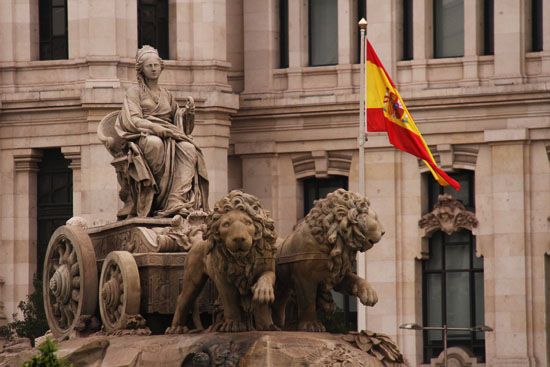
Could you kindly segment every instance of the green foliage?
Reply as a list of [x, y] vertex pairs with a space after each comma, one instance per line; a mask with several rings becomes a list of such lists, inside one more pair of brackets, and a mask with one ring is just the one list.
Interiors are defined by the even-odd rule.
[[27, 300], [19, 302], [18, 307], [21, 311], [23, 315], [23, 319], [19, 320], [16, 314], [13, 315], [14, 321], [8, 324], [9, 331], [4, 331], [8, 334], [12, 334], [14, 332], [21, 337], [28, 337], [34, 347], [34, 338], [44, 335], [49, 328], [46, 317], [43, 302], [42, 281], [35, 277], [33, 281], [34, 292], [27, 296]]
[[0, 338], [9, 339], [7, 340], [11, 339], [12, 335], [12, 332], [10, 327], [8, 326], [10, 325], [3, 325], [5, 326], [0, 326]]
[[38, 348], [40, 352], [40, 354], [33, 356], [31, 360], [24, 363], [22, 367], [69, 367], [73, 365], [67, 361], [62, 359], [58, 359], [55, 354], [57, 347], [55, 343], [48, 337]]

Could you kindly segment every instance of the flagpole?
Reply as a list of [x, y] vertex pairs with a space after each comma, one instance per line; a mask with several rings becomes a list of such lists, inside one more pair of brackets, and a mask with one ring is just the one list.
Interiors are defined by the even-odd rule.
[[[367, 22], [363, 17], [358, 23], [360, 30], [360, 103], [359, 126], [359, 136], [358, 140], [359, 150], [359, 181], [358, 190], [361, 195], [366, 195], [365, 184], [365, 143], [367, 139], [366, 132], [366, 83], [367, 79], [365, 64], [366, 63], [365, 54]], [[357, 299], [357, 322], [358, 330], [366, 330], [366, 307]], [[357, 273], [362, 277], [366, 277], [366, 253], [359, 253], [357, 259]]]

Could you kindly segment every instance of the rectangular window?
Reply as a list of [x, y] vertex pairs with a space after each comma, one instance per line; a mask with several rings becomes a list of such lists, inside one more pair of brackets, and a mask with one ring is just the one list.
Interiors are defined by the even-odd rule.
[[149, 45], [157, 49], [161, 58], [164, 59], [169, 59], [168, 34], [168, 0], [138, 0], [138, 49], [144, 45]]
[[532, 12], [532, 40], [531, 51], [538, 52], [543, 50], [543, 25], [542, 27], [543, 19], [543, 0], [532, 0], [532, 4], [531, 8]]
[[338, 63], [338, 15], [337, 0], [309, 0], [309, 66], [335, 65]]
[[67, 0], [39, 0], [39, 22], [40, 60], [45, 60], [68, 59], [68, 39], [67, 16]]
[[434, 6], [434, 58], [459, 57], [464, 55], [464, 0], [434, 0], [433, 4]]
[[494, 0], [484, 0], [483, 17], [484, 23], [484, 46], [483, 55], [494, 55]]
[[403, 55], [402, 60], [413, 60], [413, 0], [403, 0]]
[[[422, 261], [423, 316], [424, 326], [441, 327], [445, 325], [452, 327], [468, 328], [476, 326], [484, 325], [484, 295], [483, 258], [476, 257], [475, 244], [475, 236], [468, 230], [462, 229], [449, 235], [441, 231], [436, 231], [429, 240], [429, 259]], [[438, 194], [450, 194], [456, 199], [461, 201], [469, 210], [474, 211], [474, 176], [472, 171], [459, 171], [450, 174], [453, 178], [461, 183], [462, 188], [459, 192], [447, 190], [435, 181], [430, 179], [428, 194], [429, 209], [432, 209], [438, 202]], [[453, 331], [448, 333], [448, 346], [464, 346], [473, 352], [480, 362], [485, 361], [485, 336], [483, 332], [467, 331]], [[431, 358], [437, 357], [443, 350], [443, 338], [442, 331], [436, 330], [423, 331], [424, 340], [424, 363], [429, 363]]]
[[289, 60], [288, 27], [288, 0], [280, 0], [279, 3], [279, 64], [279, 68], [288, 68], [289, 64]]
[[[332, 296], [337, 308], [335, 313], [331, 318], [327, 318], [321, 314], [321, 319], [326, 327], [328, 332], [340, 333], [344, 333], [357, 330], [357, 298], [349, 296], [333, 291]], [[329, 178], [321, 179], [313, 177], [308, 178], [303, 181], [304, 195], [304, 216], [307, 215], [314, 205], [314, 201], [320, 199], [324, 198], [330, 193], [340, 188], [348, 189], [348, 178], [344, 176], [330, 176]]]

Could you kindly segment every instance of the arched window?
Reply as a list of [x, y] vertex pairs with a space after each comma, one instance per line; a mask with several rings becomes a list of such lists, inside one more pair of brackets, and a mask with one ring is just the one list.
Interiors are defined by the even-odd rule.
[[[429, 257], [422, 262], [423, 319], [424, 326], [442, 326], [468, 328], [484, 324], [484, 294], [483, 259], [476, 256], [475, 243], [475, 237], [469, 229], [452, 227], [447, 229], [447, 233], [438, 228], [429, 239]], [[462, 189], [458, 192], [447, 187], [443, 188], [431, 179], [428, 187], [429, 199], [429, 207], [432, 211], [436, 205], [443, 205], [438, 199], [439, 195], [449, 194], [464, 205], [464, 210], [473, 211], [475, 206], [473, 189], [474, 185], [474, 177], [471, 171], [460, 171], [450, 175], [462, 185]], [[459, 346], [469, 350], [482, 362], [485, 360], [485, 337], [483, 332], [459, 331], [448, 331], [448, 347]], [[424, 331], [424, 363], [430, 363], [430, 359], [438, 356], [443, 350], [443, 336], [441, 331], [437, 330]]]

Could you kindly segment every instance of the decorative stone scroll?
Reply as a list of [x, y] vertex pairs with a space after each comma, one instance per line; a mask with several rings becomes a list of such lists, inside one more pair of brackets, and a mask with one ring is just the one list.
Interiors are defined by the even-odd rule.
[[441, 230], [449, 235], [463, 228], [472, 231], [472, 229], [477, 227], [478, 221], [473, 212], [467, 211], [464, 205], [459, 201], [447, 194], [438, 195], [438, 202], [430, 213], [425, 214], [419, 221], [419, 227], [425, 230], [425, 236], [430, 236], [434, 231]]

